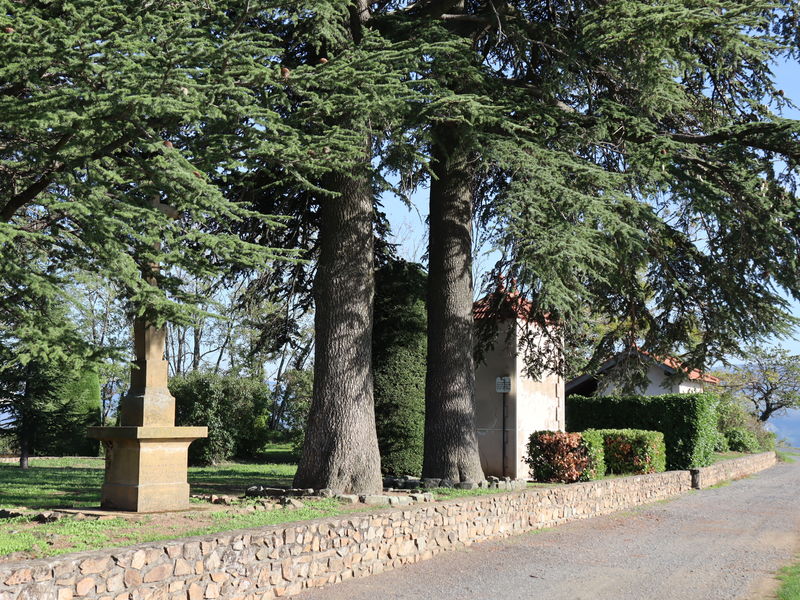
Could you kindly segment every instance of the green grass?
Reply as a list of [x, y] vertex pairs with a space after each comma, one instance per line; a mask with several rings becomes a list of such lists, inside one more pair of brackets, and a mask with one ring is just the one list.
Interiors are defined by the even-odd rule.
[[342, 505], [331, 498], [304, 502], [304, 507], [297, 509], [279, 509], [249, 513], [234, 513], [226, 510], [166, 515], [149, 515], [133, 521], [122, 518], [106, 520], [77, 520], [69, 517], [53, 523], [40, 524], [32, 522], [29, 517], [20, 517], [3, 521], [0, 525], [0, 556], [18, 552], [26, 552], [26, 558], [55, 555], [86, 550], [129, 545], [146, 542], [217, 533], [239, 529], [254, 528], [326, 517], [331, 517], [375, 508], [362, 505], [353, 509]]
[[293, 464], [297, 461], [297, 457], [293, 454], [292, 443], [272, 443], [264, 446], [258, 453], [258, 458], [263, 462], [278, 464]]
[[793, 452], [777, 450], [776, 453], [777, 457], [780, 462], [791, 463], [796, 463], [796, 457], [800, 456], [800, 454]]
[[273, 487], [282, 487], [291, 486], [296, 469], [296, 464], [271, 464], [226, 463], [220, 465], [205, 467], [190, 467], [188, 477], [193, 493], [214, 493], [243, 494], [247, 487], [257, 484]]
[[800, 561], [780, 570], [778, 574], [778, 578], [781, 582], [781, 586], [777, 593], [778, 600], [796, 600], [800, 599]]
[[103, 480], [104, 460], [94, 460], [62, 458], [50, 460], [32, 459], [28, 470], [23, 470], [13, 464], [0, 464], [0, 507], [13, 507], [46, 508], [80, 506], [95, 506], [99, 504], [99, 490]]
[[[0, 464], [0, 507], [6, 508], [25, 507], [36, 509], [75, 507], [98, 507], [100, 500], [100, 489], [103, 479], [104, 460], [66, 458], [54, 459], [37, 459], [33, 458], [29, 470], [23, 471], [15, 464]], [[193, 493], [241, 494], [249, 485], [290, 486], [297, 466], [290, 464], [265, 464], [225, 463], [217, 466], [189, 468], [189, 480]]]
[[746, 453], [727, 451], [729, 452], [716, 452], [712, 454], [711, 461], [709, 466], [723, 461], [728, 460], [739, 458], [745, 456], [749, 455]]

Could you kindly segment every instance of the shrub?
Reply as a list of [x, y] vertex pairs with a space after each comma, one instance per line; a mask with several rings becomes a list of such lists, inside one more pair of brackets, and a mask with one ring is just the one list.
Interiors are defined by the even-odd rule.
[[[718, 428], [727, 441], [728, 434], [735, 430], [747, 430], [757, 439], [759, 447], [762, 451], [774, 450], [776, 445], [776, 434], [766, 429], [765, 424], [747, 410], [741, 399], [730, 393], [722, 393], [718, 407]], [[734, 433], [734, 437], [738, 439], [739, 433]]]
[[553, 431], [538, 431], [531, 434], [528, 445], [528, 453], [526, 460], [536, 481], [568, 483], [598, 478], [604, 474], [601, 439], [590, 432], [586, 439], [579, 433], [569, 433]]
[[715, 437], [714, 450], [716, 452], [726, 452], [731, 451], [725, 434], [718, 430]]
[[776, 449], [777, 441], [777, 433], [770, 431], [763, 427], [762, 427], [755, 431], [754, 433], [758, 441], [759, 445], [761, 451], [773, 451]]
[[748, 452], [752, 453], [760, 451], [760, 446], [757, 438], [752, 432], [745, 428], [741, 427], [737, 428], [731, 428], [726, 434], [730, 449], [737, 452]]
[[621, 474], [625, 473], [640, 474], [663, 472], [666, 467], [666, 455], [663, 432], [627, 429], [608, 429], [595, 431], [602, 436], [606, 469], [608, 473]]
[[252, 458], [267, 440], [270, 392], [268, 387], [258, 379], [241, 378], [235, 375], [223, 376], [212, 373], [194, 372], [187, 375], [172, 378], [169, 383], [169, 389], [176, 399], [176, 425], [208, 426], [208, 437], [193, 442], [189, 449], [189, 459], [192, 464], [214, 464], [230, 458]]
[[426, 291], [426, 275], [419, 265], [402, 261], [393, 261], [376, 271], [373, 340], [374, 392], [376, 427], [383, 474], [421, 476], [423, 453], [427, 332], [427, 323], [425, 297]]
[[566, 422], [568, 431], [578, 431], [597, 428], [630, 428], [663, 432], [666, 446], [666, 468], [671, 469], [686, 469], [710, 465], [716, 438], [716, 397], [709, 393], [698, 394], [672, 394], [659, 396], [593, 397], [569, 396], [566, 401]]
[[582, 480], [594, 480], [603, 477], [606, 473], [607, 468], [605, 458], [604, 443], [604, 439], [602, 434], [596, 430], [587, 430], [581, 433], [582, 439], [588, 454], [589, 462], [583, 476]]

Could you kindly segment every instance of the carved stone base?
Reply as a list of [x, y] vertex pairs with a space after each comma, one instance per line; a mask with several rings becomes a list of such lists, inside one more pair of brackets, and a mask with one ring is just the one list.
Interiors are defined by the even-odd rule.
[[185, 509], [189, 507], [188, 462], [188, 448], [191, 442], [207, 435], [207, 427], [186, 427], [152, 426], [146, 427], [125, 426], [121, 427], [94, 427], [89, 429], [89, 437], [101, 440], [104, 444], [106, 452], [105, 480], [102, 489], [101, 508], [140, 512], [153, 512]]

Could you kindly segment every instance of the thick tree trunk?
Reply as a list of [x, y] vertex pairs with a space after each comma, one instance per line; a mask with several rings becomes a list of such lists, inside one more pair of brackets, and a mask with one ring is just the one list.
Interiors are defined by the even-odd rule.
[[472, 171], [468, 155], [457, 131], [440, 126], [434, 130], [433, 173], [430, 194], [430, 216], [428, 298], [428, 351], [426, 381], [426, 409], [423, 476], [461, 481], [479, 481], [484, 478], [479, 456], [474, 413], [473, 308], [472, 271], [472, 196], [471, 191]]
[[367, 177], [339, 174], [332, 179], [330, 186], [340, 196], [324, 199], [321, 206], [320, 255], [314, 286], [315, 310], [315, 353], [313, 394], [304, 446], [294, 483], [296, 487], [325, 488], [347, 493], [374, 493], [383, 490], [374, 414], [371, 354], [372, 332], [372, 307], [374, 291], [372, 214], [373, 210], [372, 190]]

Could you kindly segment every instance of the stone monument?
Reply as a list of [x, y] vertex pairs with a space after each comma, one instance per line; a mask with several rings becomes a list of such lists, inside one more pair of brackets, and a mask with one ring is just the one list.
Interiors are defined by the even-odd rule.
[[175, 400], [168, 390], [167, 363], [164, 359], [166, 329], [147, 324], [143, 318], [136, 318], [134, 322], [135, 361], [132, 369], [130, 389], [120, 402], [120, 427], [89, 427], [89, 437], [101, 440], [106, 451], [105, 479], [102, 488], [101, 508], [141, 512], [187, 509], [189, 505], [188, 464], [188, 448], [192, 441], [207, 436], [207, 427], [175, 427]]

